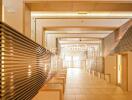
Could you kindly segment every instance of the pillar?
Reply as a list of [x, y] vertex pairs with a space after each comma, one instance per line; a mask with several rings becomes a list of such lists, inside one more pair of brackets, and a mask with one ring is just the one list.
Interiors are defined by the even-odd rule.
[[23, 31], [25, 36], [26, 36], [31, 39], [31, 11], [29, 7], [25, 4], [24, 5], [24, 21], [23, 28], [24, 30]]
[[2, 0], [0, 0], [0, 21], [2, 21]]
[[[0, 21], [2, 21], [2, 0], [0, 0]], [[2, 91], [1, 82], [2, 78], [1, 77], [1, 73], [0, 76], [0, 96]], [[2, 56], [1, 58], [1, 53], [0, 54], [0, 65], [2, 62], [1, 60]], [[1, 31], [0, 32], [0, 43], [1, 43]], [[0, 74], [1, 72], [2, 67], [0, 66]], [[1, 50], [2, 49], [0, 47], [0, 50], [1, 52]], [[0, 98], [2, 98], [1, 95]], [[0, 46], [1, 47], [1, 44], [0, 44]]]

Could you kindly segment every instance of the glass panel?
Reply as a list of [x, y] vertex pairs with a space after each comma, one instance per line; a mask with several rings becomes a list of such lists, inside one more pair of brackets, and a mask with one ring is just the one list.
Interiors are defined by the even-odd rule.
[[72, 62], [71, 56], [65, 56], [63, 61], [63, 65], [67, 68], [71, 67], [71, 60]]
[[73, 67], [81, 67], [80, 64], [80, 60], [79, 56], [73, 56]]

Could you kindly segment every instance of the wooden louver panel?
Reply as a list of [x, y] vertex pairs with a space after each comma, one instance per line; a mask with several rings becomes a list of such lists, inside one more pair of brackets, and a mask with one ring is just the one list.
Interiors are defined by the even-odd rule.
[[116, 53], [120, 53], [125, 52], [132, 51], [132, 25], [126, 32], [124, 36], [122, 38], [118, 44], [114, 49], [111, 54]]
[[7, 25], [1, 22], [0, 23], [0, 62], [1, 60], [0, 65], [1, 76], [0, 83], [0, 95], [2, 99], [3, 100], [30, 100], [33, 98], [44, 83], [48, 75], [48, 72], [50, 68], [50, 61], [51, 55], [50, 51], [47, 50], [31, 40], [26, 37], [15, 30], [11, 28]]

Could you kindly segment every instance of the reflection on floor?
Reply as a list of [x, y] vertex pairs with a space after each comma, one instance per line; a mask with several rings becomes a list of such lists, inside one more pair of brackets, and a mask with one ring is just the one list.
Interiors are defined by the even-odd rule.
[[105, 81], [98, 78], [89, 74], [89, 73], [82, 70], [78, 68], [70, 68], [69, 70], [68, 68], [67, 79], [65, 93], [64, 100], [132, 100], [132, 93], [123, 92], [120, 88], [114, 85], [110, 84]]

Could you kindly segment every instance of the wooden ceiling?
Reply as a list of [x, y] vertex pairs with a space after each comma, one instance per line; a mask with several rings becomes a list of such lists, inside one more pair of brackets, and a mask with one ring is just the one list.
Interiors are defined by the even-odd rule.
[[113, 3], [101, 2], [95, 2], [79, 1], [51, 1], [53, 2], [49, 1], [42, 1], [42, 0], [39, 2], [27, 2], [27, 4], [32, 11], [46, 11], [50, 12], [48, 11], [56, 12], [60, 12], [64, 11], [67, 12], [71, 11], [69, 12], [82, 11], [132, 11], [132, 3], [115, 3], [111, 2]]
[[[71, 0], [49, 0], [25, 0], [26, 3], [31, 10], [31, 11], [36, 12], [53, 12], [57, 13], [74, 12], [111, 12], [131, 12], [132, 10], [132, 0]], [[96, 33], [96, 31], [113, 31], [117, 29], [123, 24], [122, 21], [121, 19], [117, 24], [116, 21], [120, 20], [118, 19], [110, 19], [106, 18], [105, 21], [103, 17], [103, 19], [90, 19], [87, 21], [88, 19], [83, 19], [84, 20], [83, 22], [88, 23], [89, 24], [84, 25], [84, 24], [79, 24], [79, 22], [81, 23], [82, 21], [79, 20], [83, 20], [81, 19], [77, 19], [76, 23], [75, 20], [75, 18], [70, 18], [71, 21], [66, 21], [69, 19], [61, 19], [63, 21], [59, 21], [60, 19], [56, 19], [56, 15], [55, 18], [44, 19], [42, 18], [35, 17], [36, 23], [37, 21], [36, 28], [36, 29], [38, 32], [35, 33], [38, 33], [43, 29], [47, 31], [67, 31], [71, 30], [88, 31], [92, 31]], [[100, 37], [101, 36], [102, 38], [102, 34], [99, 36], [98, 36], [94, 34], [92, 36]], [[107, 35], [103, 34], [103, 37]], [[96, 20], [100, 20], [99, 22]], [[94, 23], [90, 23], [91, 21]], [[122, 23], [122, 24], [118, 24], [120, 23]], [[112, 20], [114, 21], [109, 21]], [[68, 23], [70, 22], [71, 24]], [[84, 34], [83, 36], [85, 37]], [[39, 31], [37, 30], [41, 30]], [[54, 20], [56, 21], [53, 21]]]
[[[107, 2], [114, 3], [131, 3], [132, 1], [132, 0], [73, 0], [72, 1], [76, 1], [74, 2], [78, 1], [76, 2], [81, 1], [94, 2], [105, 2], [109, 3]], [[71, 0], [25, 0], [25, 2], [32, 3], [36, 2], [40, 2], [51, 1], [51, 2], [56, 1], [64, 1], [62, 2], [67, 1], [71, 1]]]

